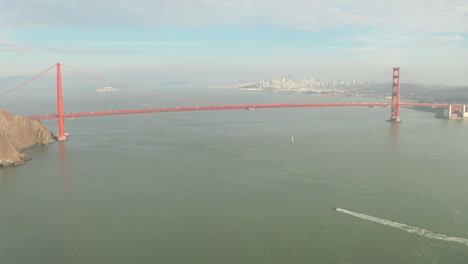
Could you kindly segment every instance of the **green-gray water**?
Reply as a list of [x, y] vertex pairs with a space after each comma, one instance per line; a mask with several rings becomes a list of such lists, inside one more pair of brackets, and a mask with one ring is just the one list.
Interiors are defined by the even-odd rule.
[[[155, 114], [66, 120], [67, 129], [71, 136], [69, 141], [56, 144], [28, 153], [33, 159], [24, 166], [0, 169], [0, 263], [24, 264], [28, 263], [191, 263], [425, 263], [465, 263], [468, 259], [468, 246], [458, 243], [433, 239], [333, 211], [334, 206], [455, 237], [468, 238], [468, 122], [434, 119], [433, 114], [406, 109], [402, 110], [403, 124], [388, 124], [389, 108], [312, 108]], [[55, 121], [46, 121], [47, 125], [55, 130]], [[265, 94], [252, 93], [254, 98]]]

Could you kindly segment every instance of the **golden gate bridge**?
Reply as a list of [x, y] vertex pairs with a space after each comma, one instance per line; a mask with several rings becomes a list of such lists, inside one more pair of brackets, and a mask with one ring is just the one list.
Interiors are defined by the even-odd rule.
[[[447, 108], [447, 118], [458, 117], [464, 117], [467, 110], [464, 105], [454, 105], [446, 103], [405, 103], [401, 101], [401, 71], [399, 67], [393, 68], [391, 102], [373, 103], [299, 103], [308, 99], [280, 103], [258, 104], [229, 104], [188, 99], [145, 91], [136, 89], [100, 78], [80, 71], [62, 64], [58, 63], [47, 69], [18, 86], [0, 95], [0, 98], [4, 97], [23, 86], [31, 82], [40, 76], [54, 68], [56, 69], [56, 96], [57, 114], [33, 115], [26, 116], [34, 120], [39, 120], [56, 119], [58, 127], [57, 141], [65, 141], [68, 135], [65, 131], [65, 119], [105, 116], [127, 115], [157, 113], [183, 112], [204, 111], [235, 110], [248, 109], [246, 110], [260, 109], [283, 108], [303, 108], [326, 107], [386, 107], [390, 108], [390, 118], [386, 121], [397, 123], [401, 123], [400, 112], [401, 107], [414, 107]], [[175, 107], [121, 110], [98, 111], [90, 112], [65, 113], [64, 108], [62, 77], [62, 66], [95, 79], [117, 85], [128, 89], [135, 90], [173, 99], [198, 103], [213, 104], [210, 106]]]

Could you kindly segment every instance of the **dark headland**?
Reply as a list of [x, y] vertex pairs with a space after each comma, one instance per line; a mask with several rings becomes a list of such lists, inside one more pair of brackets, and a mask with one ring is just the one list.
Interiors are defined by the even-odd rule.
[[39, 121], [31, 120], [28, 118], [10, 113], [4, 110], [0, 110], [0, 166], [14, 166], [23, 164], [30, 159], [24, 152], [31, 150], [35, 148], [44, 146], [56, 141], [49, 129]]

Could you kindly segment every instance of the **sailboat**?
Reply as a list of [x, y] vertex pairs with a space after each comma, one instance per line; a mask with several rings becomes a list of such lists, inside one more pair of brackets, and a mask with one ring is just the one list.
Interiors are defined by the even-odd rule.
[[294, 141], [294, 137], [292, 135], [291, 139], [291, 143], [292, 143], [296, 142]]

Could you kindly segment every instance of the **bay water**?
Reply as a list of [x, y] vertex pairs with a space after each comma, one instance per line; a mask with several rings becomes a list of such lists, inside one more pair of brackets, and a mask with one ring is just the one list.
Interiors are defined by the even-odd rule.
[[[389, 108], [309, 108], [172, 113], [86, 118], [65, 121], [70, 140], [29, 152], [31, 159], [25, 166], [0, 168], [0, 263], [114, 263], [425, 263], [468, 263], [468, 246], [454, 242], [437, 240], [335, 211], [334, 207], [412, 226], [453, 237], [468, 238], [468, 123], [464, 121], [435, 119], [431, 113], [402, 108], [402, 125], [385, 122], [390, 113]], [[265, 92], [217, 91], [203, 91], [214, 99], [241, 97], [250, 102], [298, 99], [305, 95], [270, 94]], [[43, 121], [53, 130], [57, 129], [55, 120]]]

